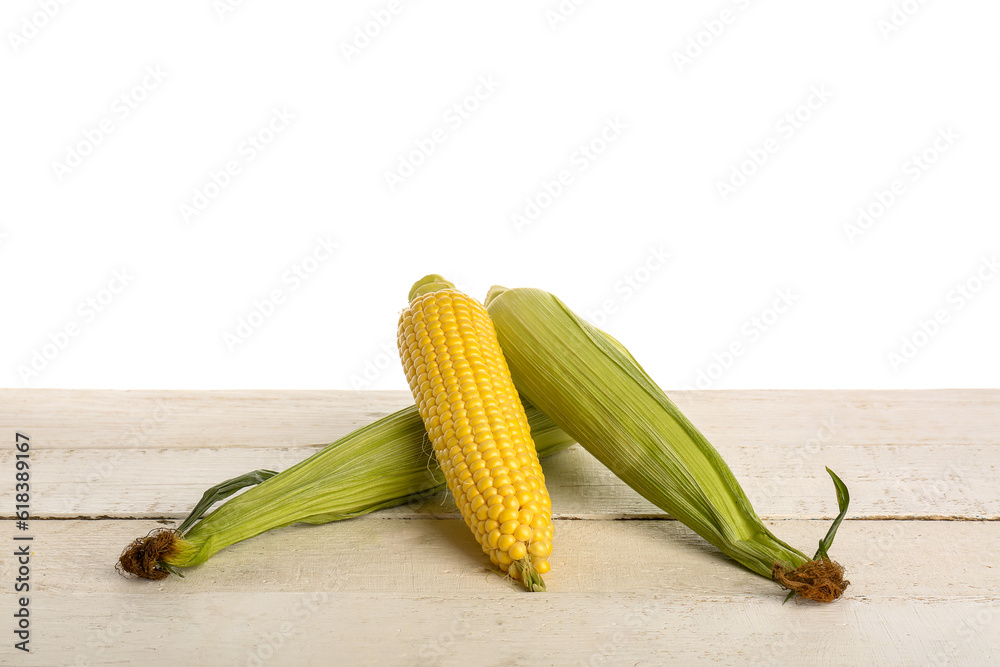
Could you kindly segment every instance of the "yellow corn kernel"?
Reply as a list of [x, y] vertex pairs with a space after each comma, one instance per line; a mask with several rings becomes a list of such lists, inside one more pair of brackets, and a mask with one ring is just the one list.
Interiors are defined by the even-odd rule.
[[508, 534], [502, 534], [498, 539], [497, 548], [501, 551], [508, 551], [513, 544], [517, 541], [512, 535]]
[[504, 509], [499, 515], [497, 519], [500, 523], [504, 523], [512, 521], [519, 521], [519, 514], [517, 509]]
[[465, 520], [483, 548], [504, 572], [512, 571], [531, 590], [544, 590], [536, 561], [548, 571], [548, 563], [526, 545], [543, 539], [548, 546], [545, 555], [551, 553], [552, 525], [551, 506], [527, 420], [485, 307], [436, 275], [426, 277], [411, 289], [411, 303], [399, 318], [398, 343], [407, 380], [448, 485]]
[[536, 556], [542, 558], [548, 557], [551, 553], [551, 543], [544, 541], [536, 541], [531, 543], [528, 549], [532, 556]]

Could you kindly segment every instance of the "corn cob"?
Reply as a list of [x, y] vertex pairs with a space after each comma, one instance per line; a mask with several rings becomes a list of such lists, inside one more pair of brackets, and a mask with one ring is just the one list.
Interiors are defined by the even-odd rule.
[[551, 503], [525, 414], [517, 394], [486, 309], [479, 302], [456, 290], [454, 285], [435, 275], [417, 282], [410, 293], [410, 305], [401, 315], [398, 331], [398, 343], [406, 377], [434, 447], [434, 451], [464, 520], [494, 564], [524, 584], [529, 591], [545, 591], [541, 575], [549, 571], [553, 532]]
[[[178, 529], [161, 529], [136, 540], [125, 549], [116, 567], [120, 572], [150, 579], [162, 579], [170, 573], [205, 562], [219, 550], [272, 529], [299, 522], [320, 524], [359, 516], [375, 510], [411, 502], [444, 489], [444, 480], [434, 456], [424, 448], [428, 436], [416, 406], [410, 406], [350, 433], [283, 472], [256, 471], [212, 487]], [[530, 404], [525, 411], [540, 457], [567, 448], [573, 441]], [[202, 515], [216, 502], [249, 485], [254, 487], [222, 504], [202, 519]]]
[[829, 469], [837, 490], [841, 511], [813, 559], [775, 537], [762, 522], [722, 457], [616, 340], [582, 320], [555, 296], [537, 289], [506, 289], [495, 285], [486, 302], [514, 380], [521, 393], [627, 484], [750, 570], [773, 579], [794, 594], [820, 601], [831, 601], [840, 596], [847, 584], [841, 568], [826, 555], [849, 501], [846, 487]]

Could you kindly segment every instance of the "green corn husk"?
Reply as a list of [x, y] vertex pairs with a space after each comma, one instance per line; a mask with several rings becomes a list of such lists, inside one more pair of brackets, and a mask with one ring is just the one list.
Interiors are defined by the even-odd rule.
[[[158, 580], [177, 570], [201, 564], [223, 548], [276, 528], [299, 522], [317, 524], [352, 518], [380, 509], [404, 504], [443, 490], [446, 485], [416, 406], [411, 406], [354, 431], [283, 472], [256, 471], [211, 488], [178, 530], [161, 529], [135, 541], [124, 550], [117, 566], [120, 572]], [[525, 403], [526, 413], [539, 456], [548, 456], [574, 443], [537, 409]], [[215, 502], [247, 486], [254, 487], [224, 503], [198, 522], [199, 517]]]
[[774, 536], [757, 515], [735, 477], [717, 451], [656, 384], [618, 341], [582, 320], [555, 296], [537, 289], [507, 289], [495, 285], [485, 301], [518, 391], [627, 484], [751, 571], [773, 579], [796, 595], [830, 602], [843, 592], [842, 568], [828, 559], [826, 551], [846, 510], [847, 490], [832, 472], [841, 503], [841, 515], [813, 559]]

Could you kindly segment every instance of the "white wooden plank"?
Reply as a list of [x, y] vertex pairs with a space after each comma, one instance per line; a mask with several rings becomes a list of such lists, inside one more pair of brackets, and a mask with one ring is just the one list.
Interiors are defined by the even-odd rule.
[[281, 447], [329, 442], [378, 418], [413, 403], [406, 392], [300, 391], [212, 391], [0, 389], [0, 425], [6, 431], [20, 430], [48, 448], [170, 448], [177, 449], [211, 447]]
[[[517, 591], [517, 586], [498, 577], [461, 520], [405, 520], [368, 517], [321, 526], [299, 525], [276, 530], [226, 548], [201, 566], [184, 570], [185, 577], [153, 582], [122, 578], [112, 567], [129, 541], [165, 524], [152, 521], [94, 520], [32, 521], [33, 579], [40, 590], [55, 594], [102, 593], [150, 595], [255, 592], [287, 592], [335, 589], [346, 592], [439, 596], [445, 594], [477, 598]], [[780, 604], [781, 594], [773, 583], [742, 568], [678, 522], [654, 521], [592, 521], [556, 520], [552, 570], [545, 578], [550, 592], [653, 595], [754, 596]], [[898, 521], [846, 521], [838, 536], [831, 554], [848, 569], [850, 599], [929, 598], [993, 598], [1000, 589], [1000, 568], [995, 567], [995, 554], [1000, 548], [1000, 522]], [[810, 554], [828, 527], [827, 522], [792, 520], [769, 523], [776, 536]], [[11, 582], [15, 564], [4, 558], [0, 580]]]
[[[0, 427], [7, 432], [21, 429], [50, 448], [150, 448], [267, 447], [325, 443], [410, 403], [407, 392], [295, 391], [209, 391], [0, 389]], [[823, 390], [704, 391], [670, 392], [671, 397], [716, 446], [747, 445], [806, 447], [815, 442], [830, 444], [918, 444], [977, 445], [998, 444], [1000, 421], [1000, 389], [949, 389], [911, 391]]]
[[1000, 607], [984, 599], [932, 600], [897, 599], [847, 600], [820, 609], [735, 596], [551, 594], [533, 596], [511, 593], [473, 599], [448, 595], [420, 596], [380, 593], [375, 595], [319, 590], [295, 593], [166, 594], [157, 596], [124, 596], [108, 594], [58, 596], [42, 593], [36, 596], [34, 654], [16, 657], [19, 665], [308, 665], [466, 665], [503, 666], [565, 664], [602, 665], [864, 665], [992, 664], [1000, 647], [1000, 634], [994, 629]]
[[[1000, 547], [1000, 521], [847, 521], [833, 550], [853, 581], [846, 598], [831, 606], [780, 604], [775, 585], [740, 568], [677, 522], [640, 518], [660, 515], [577, 446], [545, 463], [558, 519], [549, 594], [529, 596], [494, 574], [445, 497], [355, 520], [322, 526], [293, 526], [234, 545], [182, 578], [146, 583], [119, 577], [111, 566], [124, 544], [161, 523], [139, 520], [32, 520], [32, 655], [22, 656], [5, 646], [0, 662], [23, 664], [400, 664], [748, 664], [987, 664], [1000, 649], [1000, 570], [991, 561]], [[256, 467], [286, 468], [315, 449], [306, 443], [327, 441], [407, 403], [403, 392], [105, 392], [0, 390], [0, 424], [33, 435], [33, 512], [58, 515], [183, 516], [207, 485]], [[725, 455], [763, 516], [820, 517], [833, 513], [833, 493], [821, 466], [833, 466], [852, 486], [854, 516], [953, 516], [999, 518], [996, 484], [1000, 392], [991, 389], [918, 392], [678, 392], [672, 396]], [[812, 550], [828, 523], [796, 519], [770, 522], [777, 535], [806, 552]], [[14, 611], [14, 596], [6, 587], [0, 595], [0, 608]], [[14, 562], [0, 559], [0, 578], [12, 581]], [[9, 488], [0, 487], [0, 502], [10, 507]], [[10, 453], [0, 450], [0, 467], [8, 468]]]
[[[830, 466], [847, 482], [853, 497], [850, 517], [959, 517], [985, 519], [1000, 519], [1000, 496], [996, 492], [1000, 445], [821, 445], [797, 455], [780, 446], [760, 445], [750, 448], [727, 445], [719, 448], [761, 516], [773, 518], [831, 518], [837, 511], [835, 492], [823, 466]], [[316, 447], [65, 450], [40, 447], [33, 452], [35, 494], [32, 511], [39, 517], [184, 517], [208, 486], [256, 468], [283, 470], [315, 451]], [[664, 514], [628, 487], [578, 445], [543, 462], [556, 517], [609, 518], [637, 516], [660, 516]], [[389, 511], [398, 517], [419, 514], [457, 515], [453, 502], [443, 494]], [[0, 486], [0, 507], [13, 507], [13, 486]], [[13, 450], [0, 450], [0, 469], [9, 469]]]
[[[771, 583], [736, 566], [674, 521], [559, 521], [548, 594], [527, 595], [491, 573], [460, 521], [362, 519], [319, 527], [290, 527], [234, 546], [180, 578], [152, 582], [123, 579], [111, 567], [121, 544], [159, 524], [139, 521], [33, 521], [33, 655], [18, 657], [17, 664], [266, 664], [282, 665], [365, 664], [665, 664], [870, 664], [985, 663], [1000, 647], [1000, 604], [995, 597], [1000, 575], [991, 558], [1000, 545], [1000, 524], [993, 522], [862, 521], [845, 523], [834, 550], [853, 580], [847, 596], [833, 605], [785, 604]], [[776, 522], [774, 531], [795, 543], [814, 539], [825, 527], [809, 520]], [[0, 608], [14, 609], [13, 594], [0, 594]], [[11, 578], [9, 561], [4, 560], [4, 580]]]

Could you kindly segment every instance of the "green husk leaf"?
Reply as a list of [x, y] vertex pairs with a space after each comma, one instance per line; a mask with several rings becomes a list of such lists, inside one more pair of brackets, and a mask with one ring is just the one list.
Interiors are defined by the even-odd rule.
[[[223, 548], [273, 529], [297, 523], [319, 524], [356, 517], [380, 509], [408, 503], [444, 490], [445, 484], [416, 406], [410, 406], [378, 420], [347, 435], [283, 472], [255, 471], [226, 481], [208, 490], [188, 517], [170, 539], [139, 539], [127, 548], [130, 556], [124, 561], [156, 563], [156, 567], [126, 568], [127, 573], [141, 577], [161, 576], [163, 572], [180, 574], [180, 569], [202, 564]], [[525, 403], [526, 414], [539, 456], [550, 455], [573, 444], [573, 440], [536, 408]], [[205, 515], [213, 504], [225, 498], [229, 499]], [[249, 486], [245, 492], [235, 497], [228, 496]]]
[[555, 296], [541, 290], [492, 288], [486, 302], [515, 383], [521, 393], [632, 488], [750, 570], [770, 578], [776, 564], [782, 572], [793, 572], [811, 561], [804, 553], [779, 540], [761, 521], [729, 467], [703, 434], [689, 421], [619, 342], [580, 318]]
[[814, 560], [818, 560], [824, 558], [829, 558], [828, 552], [832, 545], [838, 529], [841, 523], [847, 514], [850, 500], [849, 490], [844, 482], [827, 466], [826, 470], [832, 478], [835, 486], [839, 508], [839, 513], [824, 538], [820, 541], [818, 550], [814, 556]]
[[241, 489], [258, 484], [278, 474], [274, 471], [263, 469], [259, 469], [227, 480], [207, 490], [199, 502], [188, 516], [176, 530], [181, 536], [198, 520], [205, 514], [212, 505], [232, 495]]

